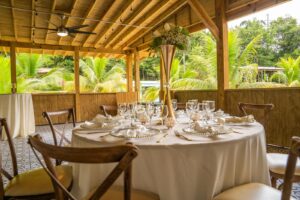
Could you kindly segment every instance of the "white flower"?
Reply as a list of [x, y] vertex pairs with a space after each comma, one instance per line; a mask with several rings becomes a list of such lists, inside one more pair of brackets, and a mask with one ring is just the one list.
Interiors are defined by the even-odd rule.
[[157, 30], [153, 32], [153, 36], [156, 37], [160, 37], [161, 35], [161, 33]]
[[169, 23], [165, 23], [164, 26], [165, 31], [170, 31], [171, 29], [171, 27]]

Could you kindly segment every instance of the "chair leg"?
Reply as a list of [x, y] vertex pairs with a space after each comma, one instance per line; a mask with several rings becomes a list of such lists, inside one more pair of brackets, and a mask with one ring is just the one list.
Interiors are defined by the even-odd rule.
[[276, 188], [277, 178], [273, 177], [271, 177], [271, 184], [273, 188]]

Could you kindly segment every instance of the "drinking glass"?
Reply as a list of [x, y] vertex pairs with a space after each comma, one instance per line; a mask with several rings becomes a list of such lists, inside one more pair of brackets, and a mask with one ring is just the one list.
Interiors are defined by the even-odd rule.
[[127, 110], [127, 104], [125, 103], [119, 103], [118, 106], [118, 112], [120, 116], [124, 116], [124, 115]]
[[207, 104], [205, 103], [198, 103], [198, 109], [200, 116], [201, 120], [205, 119], [206, 124], [207, 122], [207, 118], [206, 114]]
[[152, 103], [148, 103], [146, 106], [146, 112], [149, 117], [150, 121], [150, 126], [152, 122], [152, 118], [155, 112], [155, 108], [153, 104]]
[[215, 110], [215, 101], [203, 101], [203, 103], [206, 103], [206, 109], [208, 120], [214, 115], [212, 114]]
[[191, 101], [188, 101], [186, 104], [186, 113], [189, 118], [191, 118], [192, 115], [195, 111], [195, 103]]
[[175, 112], [177, 109], [177, 99], [172, 99], [172, 106]]

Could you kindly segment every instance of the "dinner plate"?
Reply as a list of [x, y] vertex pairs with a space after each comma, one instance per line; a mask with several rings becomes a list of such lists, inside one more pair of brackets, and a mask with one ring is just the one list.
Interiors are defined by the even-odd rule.
[[212, 132], [200, 132], [192, 128], [184, 128], [182, 129], [184, 133], [196, 135], [203, 136], [213, 136], [227, 134], [229, 133], [224, 129], [215, 130]]
[[237, 123], [231, 122], [225, 122], [225, 125], [236, 126], [250, 126], [255, 124], [255, 122], [241, 122]]
[[113, 126], [109, 125], [107, 125], [103, 126], [103, 125], [91, 122], [86, 122], [80, 125], [80, 127], [84, 129], [93, 130], [109, 131], [113, 129]]
[[134, 128], [121, 128], [123, 129], [119, 129], [111, 131], [110, 134], [115, 137], [128, 138], [149, 138], [154, 136], [161, 132], [157, 129], [150, 129], [146, 128], [142, 130]]

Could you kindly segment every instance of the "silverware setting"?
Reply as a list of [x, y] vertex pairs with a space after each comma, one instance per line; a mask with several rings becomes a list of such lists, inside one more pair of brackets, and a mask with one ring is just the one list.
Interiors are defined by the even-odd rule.
[[175, 136], [177, 136], [179, 138], [189, 141], [193, 141], [193, 140], [181, 134], [177, 131], [175, 131]]
[[167, 133], [165, 133], [162, 137], [157, 140], [156, 143], [161, 143], [162, 142], [164, 138], [167, 138], [165, 137], [169, 134]]

